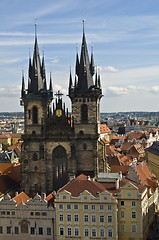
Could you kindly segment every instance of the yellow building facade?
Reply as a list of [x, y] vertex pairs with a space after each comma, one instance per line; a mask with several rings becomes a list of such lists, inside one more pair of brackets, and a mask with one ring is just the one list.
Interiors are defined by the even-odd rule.
[[155, 141], [151, 147], [147, 149], [147, 160], [149, 167], [150, 165], [151, 170], [156, 176], [159, 181], [159, 143], [157, 140], [156, 143]]
[[[65, 189], [59, 192], [55, 199], [56, 219], [56, 240], [69, 239], [80, 239], [82, 240], [87, 239], [118, 239], [117, 220], [117, 201], [112, 195], [112, 194], [105, 190], [98, 189], [95, 182], [92, 182], [92, 187], [89, 188], [87, 184], [90, 180], [84, 181], [80, 179], [82, 186], [84, 182], [86, 190], [80, 192], [77, 197], [74, 194], [74, 187], [69, 191]], [[79, 191], [81, 191], [80, 185], [78, 185]]]

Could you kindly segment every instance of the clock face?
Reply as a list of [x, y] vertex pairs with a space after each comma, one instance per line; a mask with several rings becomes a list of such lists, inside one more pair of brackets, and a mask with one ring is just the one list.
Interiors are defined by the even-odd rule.
[[57, 117], [61, 117], [62, 113], [62, 110], [61, 109], [57, 109], [56, 111], [56, 115]]

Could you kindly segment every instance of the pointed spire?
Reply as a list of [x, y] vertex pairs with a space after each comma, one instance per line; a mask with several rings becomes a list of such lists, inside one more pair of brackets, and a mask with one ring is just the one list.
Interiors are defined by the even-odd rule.
[[97, 72], [97, 66], [96, 68], [95, 81], [95, 87], [98, 87], [98, 83]]
[[91, 75], [93, 76], [95, 72], [94, 66], [94, 62], [93, 51], [93, 44], [91, 47], [91, 60], [90, 67]]
[[75, 74], [75, 81], [74, 85], [76, 88], [77, 84], [77, 78]]
[[37, 23], [35, 23], [35, 42], [34, 47], [33, 60], [32, 73], [31, 84], [32, 92], [34, 93], [38, 93], [40, 89], [43, 89], [43, 82], [41, 72], [41, 63], [40, 58], [38, 45], [37, 38]]
[[43, 51], [43, 55], [42, 62], [41, 73], [43, 81], [46, 79], [45, 68], [44, 55], [44, 49]]
[[72, 80], [71, 67], [70, 68], [70, 73], [69, 84], [69, 88], [70, 90], [73, 86]]
[[101, 88], [100, 73], [100, 69], [98, 67], [98, 87]]
[[51, 97], [53, 97], [53, 93], [52, 80], [51, 71], [50, 74], [50, 84], [49, 88], [51, 95]]
[[79, 71], [79, 62], [78, 51], [78, 47], [76, 45], [76, 73], [78, 77]]
[[30, 47], [29, 50], [29, 71], [28, 69], [29, 78], [31, 79], [32, 66], [31, 62], [31, 58]]
[[83, 36], [82, 41], [81, 54], [79, 68], [78, 77], [78, 89], [83, 90], [87, 90], [92, 86], [94, 85], [90, 69], [90, 65], [88, 53], [86, 40], [85, 36], [84, 21], [85, 21], [83, 18]]
[[22, 70], [22, 84], [21, 97], [23, 100], [25, 93], [25, 87], [24, 74], [24, 70]]

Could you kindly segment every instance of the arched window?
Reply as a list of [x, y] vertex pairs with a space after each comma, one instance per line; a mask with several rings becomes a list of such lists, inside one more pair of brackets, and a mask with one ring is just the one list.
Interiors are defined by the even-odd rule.
[[38, 123], [38, 110], [36, 106], [33, 106], [32, 111], [32, 120], [34, 124]]
[[67, 176], [67, 156], [66, 149], [60, 145], [55, 148], [54, 148], [52, 153], [53, 167], [53, 182], [56, 190], [56, 186], [60, 186], [61, 187], [68, 181]]
[[81, 121], [85, 121], [84, 122], [88, 121], [88, 106], [86, 104], [82, 104], [81, 107]]
[[38, 157], [36, 153], [33, 153], [32, 159], [34, 160], [32, 161], [37, 161], [38, 159]]

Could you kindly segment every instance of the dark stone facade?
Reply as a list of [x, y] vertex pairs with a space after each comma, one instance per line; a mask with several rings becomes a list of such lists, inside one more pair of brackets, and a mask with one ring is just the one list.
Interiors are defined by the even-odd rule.
[[72, 114], [70, 117], [64, 105], [59, 91], [56, 95], [56, 100], [53, 104], [53, 112], [51, 112], [51, 105], [53, 98], [52, 80], [50, 75], [50, 85], [47, 90], [46, 82], [44, 56], [41, 63], [36, 34], [35, 41], [33, 60], [29, 59], [29, 66], [28, 89], [25, 88], [24, 77], [22, 79], [21, 105], [24, 105], [25, 119], [25, 129], [23, 137], [24, 143], [22, 153], [21, 176], [21, 189], [27, 193], [31, 192], [48, 193], [54, 190], [57, 190], [66, 183], [73, 177], [81, 173], [85, 173], [93, 177], [97, 175], [99, 170], [105, 172], [105, 155], [103, 154], [105, 146], [100, 144], [100, 155], [98, 151], [99, 147], [100, 127], [100, 100], [102, 96], [100, 77], [97, 72], [93, 80], [94, 70], [93, 52], [89, 63], [89, 59], [84, 30], [83, 35], [80, 62], [77, 54], [76, 65], [76, 77], [73, 85], [71, 72], [70, 75], [69, 94], [72, 104]]

